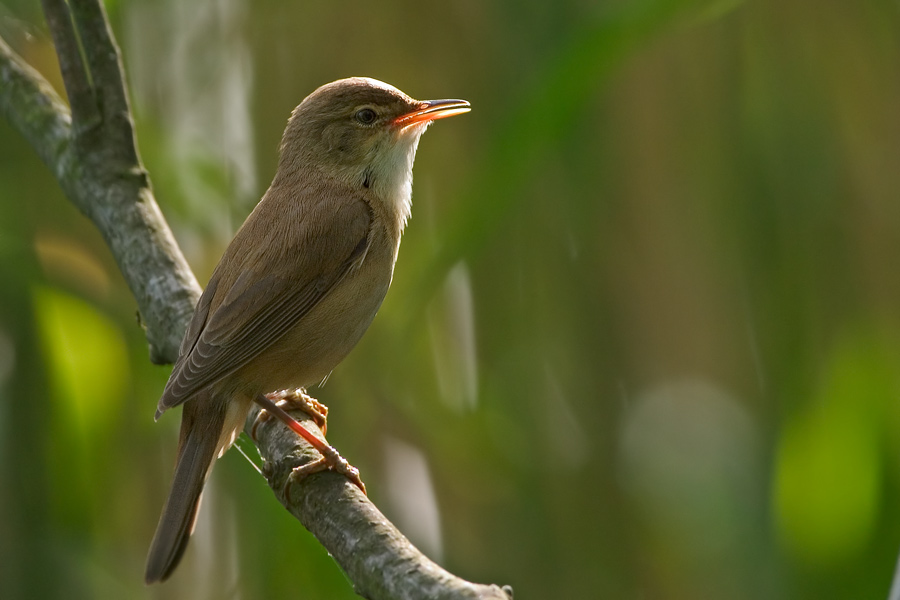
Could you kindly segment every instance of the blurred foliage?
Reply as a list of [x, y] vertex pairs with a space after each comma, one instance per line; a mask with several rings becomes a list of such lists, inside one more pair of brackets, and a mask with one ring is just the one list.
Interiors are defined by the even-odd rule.
[[[369, 74], [421, 98], [462, 97], [474, 103], [471, 114], [435, 125], [418, 149], [413, 212], [390, 293], [370, 332], [316, 395], [332, 408], [329, 437], [364, 474], [373, 499], [397, 524], [450, 570], [472, 580], [513, 585], [521, 598], [881, 598], [886, 596], [900, 542], [900, 168], [900, 12], [895, 1], [610, 0], [605, 2], [472, 0], [429, 6], [403, 0], [369, 3], [138, 0], [106, 4], [124, 53], [141, 147], [163, 211], [201, 281], [207, 278], [227, 242], [274, 172], [278, 140], [290, 110], [316, 86], [343, 76]], [[51, 175], [17, 134], [0, 121], [0, 503], [0, 598], [354, 598], [349, 583], [315, 540], [274, 501], [264, 482], [235, 450], [220, 460], [210, 481], [195, 538], [178, 573], [163, 586], [142, 586], [143, 560], [171, 477], [178, 417], [151, 418], [169, 369], [149, 365], [133, 302], [99, 234], [63, 198]], [[35, 0], [3, 0], [0, 33], [58, 87], [54, 55]]]

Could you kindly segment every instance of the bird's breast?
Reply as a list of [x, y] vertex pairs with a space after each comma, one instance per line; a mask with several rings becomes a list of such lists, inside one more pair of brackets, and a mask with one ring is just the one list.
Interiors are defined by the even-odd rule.
[[380, 307], [391, 282], [397, 246], [384, 235], [373, 236], [362, 263], [354, 268], [313, 308], [266, 350], [234, 374], [234, 380], [240, 382], [241, 392], [254, 395], [294, 387], [307, 387], [322, 381], [360, 340]]

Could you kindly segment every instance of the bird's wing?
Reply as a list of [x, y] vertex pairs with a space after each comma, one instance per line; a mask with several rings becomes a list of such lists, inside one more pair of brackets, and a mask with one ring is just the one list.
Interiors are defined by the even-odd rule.
[[[315, 231], [301, 231], [301, 235], [293, 236], [299, 242], [286, 248], [290, 255], [259, 262], [244, 269], [228, 290], [220, 304], [210, 312], [212, 299], [222, 284], [217, 270], [199, 301], [181, 349], [181, 353], [159, 402], [157, 416], [167, 409], [181, 404], [193, 394], [243, 366], [287, 332], [315, 306], [354, 268], [360, 264], [368, 248], [371, 213], [362, 201], [345, 204], [324, 222], [317, 218]], [[287, 262], [296, 266], [288, 271], [284, 266]]]

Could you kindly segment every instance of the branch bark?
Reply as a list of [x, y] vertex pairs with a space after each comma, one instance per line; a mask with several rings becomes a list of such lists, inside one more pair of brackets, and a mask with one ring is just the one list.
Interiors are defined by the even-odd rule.
[[[511, 600], [511, 589], [471, 583], [448, 572], [429, 559], [410, 543], [361, 491], [345, 477], [330, 471], [313, 474], [286, 488], [285, 484], [293, 468], [314, 460], [320, 456], [312, 447], [278, 419], [272, 418], [256, 429], [257, 446], [264, 463], [263, 472], [276, 497], [328, 550], [348, 576], [357, 594], [371, 600], [417, 600], [423, 598], [434, 600]], [[324, 441], [321, 431], [308, 414], [294, 410], [291, 415], [307, 429]], [[249, 435], [260, 408], [255, 407], [248, 418], [244, 431]]]
[[[149, 179], [138, 154], [121, 60], [101, 2], [94, 0], [42, 0], [72, 110], [63, 102], [46, 80], [0, 39], [0, 112], [26, 139], [57, 178], [66, 196], [98, 227], [109, 246], [137, 302], [149, 344], [151, 360], [156, 363], [173, 362], [201, 291], [154, 199]], [[429, 598], [444, 600], [510, 600], [511, 590], [469, 583], [445, 571], [418, 551], [357, 488], [340, 475], [327, 472], [313, 475], [290, 487], [290, 498], [285, 497], [284, 484], [293, 467], [317, 456], [314, 449], [275, 419], [258, 430], [258, 445], [270, 486], [283, 505], [312, 532], [344, 569], [359, 595], [374, 600]], [[295, 415], [311, 432], [319, 431], [303, 412]], [[247, 423], [252, 423], [257, 413], [253, 410]]]
[[[119, 55], [108, 28], [101, 4], [93, 11], [79, 1], [73, 16], [63, 0], [44, 0], [48, 21], [59, 54], [62, 75], [74, 112], [69, 109], [45, 79], [0, 39], [0, 113], [25, 137], [54, 174], [67, 197], [100, 229], [136, 300], [149, 345], [151, 361], [158, 364], [174, 362], [185, 329], [201, 291], [155, 201], [148, 176], [137, 153], [131, 114], [124, 93], [124, 80], [119, 64]], [[82, 47], [97, 44], [100, 48], [86, 52], [88, 64], [81, 61], [75, 23], [87, 34], [80, 39]]]

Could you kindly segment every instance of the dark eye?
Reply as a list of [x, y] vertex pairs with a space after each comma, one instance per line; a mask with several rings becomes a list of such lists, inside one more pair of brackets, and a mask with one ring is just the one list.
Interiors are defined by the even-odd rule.
[[376, 120], [377, 116], [376, 112], [370, 108], [364, 108], [356, 112], [355, 119], [360, 123], [364, 125], [370, 125]]

